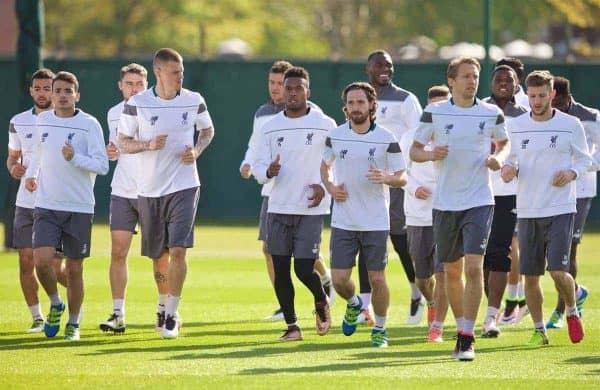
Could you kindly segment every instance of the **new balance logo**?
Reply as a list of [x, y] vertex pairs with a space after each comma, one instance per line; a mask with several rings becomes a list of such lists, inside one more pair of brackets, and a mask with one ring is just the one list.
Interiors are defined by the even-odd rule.
[[529, 139], [525, 139], [521, 141], [521, 149], [525, 150], [527, 146], [528, 145], [530, 140]]
[[385, 116], [387, 111], [388, 106], [387, 108], [387, 106], [383, 106], [381, 109], [381, 112], [382, 116]]
[[480, 248], [483, 250], [485, 250], [487, 246], [487, 240], [488, 242], [487, 238], [484, 238], [481, 243]]
[[345, 149], [340, 151], [340, 156], [339, 156], [341, 160], [345, 159], [345, 157], [348, 151], [349, 150]]
[[453, 124], [447, 124], [444, 128], [444, 132], [446, 135], [450, 134], [450, 130], [454, 129], [453, 128]]
[[87, 250], [87, 244], [84, 243], [82, 247], [81, 254], [85, 254]]
[[281, 147], [283, 142], [284, 142], [284, 137], [278, 137], [276, 141], [277, 142], [277, 146], [280, 147]]
[[74, 137], [75, 133], [73, 132], [74, 133], [69, 133], [67, 139], [67, 143], [70, 144], [71, 144], [72, 141]]
[[557, 142], [558, 135], [554, 135], [556, 136], [551, 136], [550, 141], [551, 142], [549, 146], [551, 148], [556, 148], [557, 146], [556, 142]]
[[46, 133], [43, 133], [42, 136], [41, 142], [45, 142], [46, 138], [47, 140], [48, 135], [47, 131]]
[[372, 162], [374, 162], [375, 158], [375, 154], [376, 148], [370, 148], [369, 151], [369, 155], [368, 160]]
[[153, 127], [154, 126], [159, 117], [157, 116], [152, 116], [150, 119], [150, 123]]
[[312, 140], [314, 133], [313, 134], [312, 132], [307, 134], [306, 139], [305, 145], [312, 145]]
[[563, 259], [561, 263], [563, 264], [561, 265], [567, 265], [569, 264], [569, 260], [568, 255], [565, 254], [563, 257]]
[[28, 139], [32, 139], [33, 134], [31, 133], [27, 133], [25, 138]]
[[182, 115], [182, 125], [187, 125], [188, 123], [188, 112], [184, 112]]
[[478, 133], [479, 135], [483, 135], [484, 133], [485, 125], [485, 121], [481, 121], [479, 124], [479, 129]]

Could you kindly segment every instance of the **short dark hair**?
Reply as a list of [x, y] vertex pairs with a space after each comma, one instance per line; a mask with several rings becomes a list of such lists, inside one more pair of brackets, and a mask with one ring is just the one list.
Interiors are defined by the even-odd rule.
[[553, 81], [553, 87], [556, 92], [557, 97], [558, 96], [569, 96], [571, 95], [570, 86], [570, 82], [567, 78], [559, 76], [554, 76]]
[[427, 95], [428, 99], [431, 99], [439, 97], [446, 97], [451, 94], [450, 89], [445, 85], [436, 85], [429, 88]]
[[293, 67], [293, 66], [290, 62], [282, 60], [281, 60], [274, 62], [271, 67], [269, 73], [281, 74], [285, 74], [285, 72]]
[[136, 63], [132, 63], [122, 67], [120, 71], [120, 79], [122, 80], [124, 76], [128, 73], [136, 74], [142, 76], [143, 78], [147, 78], [148, 73], [145, 67]]
[[554, 77], [549, 71], [545, 70], [536, 70], [528, 74], [525, 81], [527, 88], [531, 87], [548, 86], [553, 90], [553, 85]]
[[55, 74], [49, 69], [45, 68], [41, 68], [33, 73], [31, 77], [31, 82], [33, 85], [33, 80], [38, 79], [48, 79], [52, 80], [55, 76]]
[[474, 65], [480, 72], [481, 66], [479, 62], [476, 58], [472, 57], [458, 57], [451, 60], [447, 68], [447, 78], [451, 78], [453, 79], [457, 77], [459, 67], [463, 64], [467, 64]]
[[300, 78], [306, 80], [307, 84], [309, 84], [309, 73], [302, 67], [293, 67], [289, 69], [284, 73], [284, 80], [294, 77], [296, 78]]
[[515, 70], [509, 66], [507, 65], [499, 65], [495, 67], [492, 72], [491, 77], [493, 79], [495, 75], [498, 71], [508, 71], [513, 73], [518, 77]]
[[495, 66], [497, 67], [501, 65], [505, 65], [508, 66], [514, 70], [519, 80], [522, 80], [525, 75], [525, 68], [523, 63], [520, 59], [513, 57], [505, 57], [496, 62]]
[[377, 55], [388, 55], [391, 59], [391, 55], [386, 51], [382, 49], [378, 49], [378, 50], [372, 52], [368, 55], [367, 62], [370, 62], [372, 58], [376, 56]]
[[79, 88], [79, 83], [76, 76], [72, 73], [65, 71], [59, 71], [54, 77], [52, 80], [52, 84], [53, 86], [56, 81], [64, 81], [70, 83], [74, 85], [75, 92], [78, 92]]
[[182, 63], [183, 59], [181, 55], [175, 50], [171, 48], [161, 48], [155, 52], [154, 57], [153, 63], [153, 67], [156, 67], [159, 62], [168, 62], [170, 61], [178, 63]]

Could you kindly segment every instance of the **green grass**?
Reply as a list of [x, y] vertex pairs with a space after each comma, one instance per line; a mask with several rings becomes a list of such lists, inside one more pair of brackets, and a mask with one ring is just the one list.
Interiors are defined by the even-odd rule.
[[[130, 259], [130, 279], [126, 304], [127, 332], [121, 336], [104, 334], [96, 327], [112, 310], [108, 274], [110, 246], [108, 229], [104, 226], [95, 226], [91, 257], [85, 264], [86, 295], [80, 342], [71, 342], [24, 334], [31, 320], [19, 287], [16, 253], [0, 253], [0, 300], [2, 307], [0, 318], [0, 387], [43, 388], [151, 387], [184, 388], [266, 388], [275, 386], [291, 388], [483, 388], [557, 388], [567, 386], [575, 388], [600, 388], [600, 288], [600, 235], [588, 233], [580, 249], [580, 281], [591, 289], [591, 295], [586, 303], [584, 322], [587, 336], [580, 345], [571, 345], [566, 330], [550, 330], [550, 345], [542, 349], [531, 349], [524, 346], [531, 333], [530, 317], [521, 324], [506, 328], [500, 338], [495, 340], [477, 339], [477, 359], [470, 363], [456, 362], [449, 357], [454, 343], [450, 338], [440, 345], [426, 344], [426, 326], [403, 326], [408, 302], [408, 286], [396, 255], [391, 256], [388, 277], [392, 298], [388, 324], [391, 345], [386, 351], [370, 348], [370, 329], [362, 327], [351, 338], [341, 335], [340, 324], [345, 305], [339, 299], [333, 309], [334, 326], [326, 337], [316, 336], [309, 292], [296, 281], [297, 310], [305, 341], [296, 343], [279, 343], [275, 341], [284, 327], [282, 323], [267, 323], [260, 319], [276, 308], [274, 294], [269, 284], [254, 227], [201, 226], [196, 231], [196, 247], [189, 251], [189, 270], [180, 309], [184, 324], [180, 339], [163, 341], [153, 330], [156, 294], [149, 261], [139, 256], [139, 240], [135, 238]], [[545, 312], [548, 317], [556, 295], [550, 279], [548, 275], [543, 280], [546, 294]], [[48, 308], [48, 300], [40, 289], [40, 297], [45, 313]], [[328, 254], [328, 235], [326, 231], [322, 253]]]

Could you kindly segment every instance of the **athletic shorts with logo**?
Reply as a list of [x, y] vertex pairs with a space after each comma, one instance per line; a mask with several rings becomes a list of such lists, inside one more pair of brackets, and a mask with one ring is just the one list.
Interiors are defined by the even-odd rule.
[[571, 213], [541, 218], [518, 218], [519, 229], [518, 233], [520, 254], [520, 273], [523, 275], [538, 276], [543, 275], [545, 266], [548, 271], [569, 271], [570, 255], [570, 251], [573, 234], [574, 218], [575, 214]]
[[591, 206], [592, 202], [592, 198], [578, 198], [576, 205], [577, 212], [575, 215], [574, 223], [573, 240], [574, 243], [578, 244], [581, 242], [584, 230], [584, 228]]
[[138, 199], [133, 199], [112, 195], [111, 194], [110, 207], [109, 223], [111, 231], [127, 231], [136, 234], [137, 232], [137, 227], [139, 220], [138, 203]]
[[330, 241], [330, 254], [331, 268], [336, 269], [350, 269], [356, 265], [356, 257], [360, 252], [360, 261], [364, 261], [367, 270], [374, 271], [379, 271], [384, 270], [387, 264], [387, 241], [389, 234], [389, 230], [381, 231], [353, 231], [332, 227]]
[[509, 272], [511, 268], [511, 247], [517, 219], [514, 209], [516, 208], [516, 195], [510, 195], [506, 196], [496, 196], [494, 209], [493, 220], [487, 250], [484, 259], [484, 268], [490, 271], [497, 272]]
[[433, 226], [407, 226], [407, 237], [409, 254], [414, 264], [416, 278], [421, 279], [428, 279], [435, 273], [443, 272], [444, 271], [442, 263], [437, 261], [434, 256], [435, 246], [433, 236]]
[[493, 206], [487, 205], [472, 208], [460, 211], [444, 211], [433, 209], [433, 233], [436, 246], [435, 256], [436, 260], [441, 263], [452, 262], [459, 260], [464, 254], [472, 254], [481, 255], [485, 254], [493, 217]]
[[297, 259], [316, 259], [319, 255], [324, 216], [322, 215], [300, 215], [288, 214], [268, 213], [269, 230], [267, 240], [267, 248], [269, 253], [273, 255], [284, 256], [292, 256]]
[[138, 203], [139, 216], [142, 233], [142, 247], [141, 254], [152, 259], [158, 259], [168, 248], [179, 247], [189, 248], [193, 247], [194, 239], [193, 235], [195, 219], [200, 192], [200, 187], [193, 187], [155, 198], [138, 196]]
[[33, 236], [32, 243], [34, 249], [44, 247], [62, 248], [62, 251], [67, 258], [74, 259], [84, 259], [90, 255], [93, 214], [52, 210], [35, 207], [34, 212]]

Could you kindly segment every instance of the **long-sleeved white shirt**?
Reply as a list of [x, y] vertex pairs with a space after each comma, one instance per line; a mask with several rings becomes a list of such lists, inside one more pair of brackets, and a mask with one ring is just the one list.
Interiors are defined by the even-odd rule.
[[[36, 126], [37, 116], [33, 108], [16, 115], [10, 120], [9, 127], [9, 141], [8, 146], [12, 151], [21, 151], [21, 164], [25, 167], [29, 167], [33, 153], [35, 153], [38, 141]], [[25, 187], [25, 176], [23, 176], [20, 181], [19, 189], [18, 190], [15, 205], [19, 207], [31, 209], [35, 207], [35, 192], [29, 192]]]
[[[406, 217], [406, 226], [432, 226], [433, 195], [436, 191], [437, 185], [437, 177], [432, 161], [420, 163], [410, 160], [409, 153], [414, 140], [416, 129], [412, 129], [407, 131], [400, 140], [400, 145], [403, 157], [405, 158], [407, 169], [407, 183], [403, 188], [405, 192], [404, 203], [404, 210]], [[415, 192], [420, 187], [425, 187], [433, 194], [427, 199], [420, 199], [415, 196]], [[428, 143], [425, 147], [425, 150], [432, 151], [432, 144]]]
[[[26, 172], [26, 178], [37, 178], [38, 186], [35, 203], [35, 207], [61, 211], [88, 213], [93, 213], [95, 202], [93, 188], [97, 174], [104, 175], [108, 172], [108, 161], [103, 136], [102, 128], [96, 118], [78, 109], [74, 116], [66, 118], [56, 116], [53, 110], [39, 114], [36, 123], [38, 140], [37, 150], [33, 155], [31, 163]], [[65, 143], [69, 143], [74, 149], [74, 155], [69, 162], [64, 159], [62, 152]]]
[[338, 185], [343, 184], [348, 194], [348, 199], [342, 202], [333, 201], [331, 223], [332, 227], [353, 231], [381, 231], [390, 229], [389, 204], [389, 187], [383, 184], [376, 184], [369, 181], [367, 177], [368, 170], [372, 167], [378, 168], [390, 173], [401, 171], [405, 169], [405, 165], [397, 139], [391, 132], [375, 124], [365, 134], [359, 134], [354, 131], [348, 122], [331, 131], [327, 139], [322, 161], [329, 165], [333, 165], [333, 184]]
[[561, 170], [573, 170], [579, 177], [587, 172], [592, 163], [592, 158], [589, 153], [583, 127], [578, 119], [553, 109], [553, 116], [550, 120], [540, 122], [532, 119], [530, 114], [522, 115], [514, 119], [512, 135], [513, 144], [510, 155], [506, 163], [516, 166], [518, 170], [517, 214], [518, 218], [539, 218], [576, 212], [576, 184], [574, 180], [564, 186], [560, 187], [552, 185], [554, 176]]
[[447, 157], [442, 160], [433, 162], [436, 170], [438, 187], [433, 199], [433, 209], [445, 211], [460, 211], [486, 205], [494, 205], [494, 199], [492, 191], [489, 170], [485, 164], [490, 152], [492, 140], [507, 140], [508, 136], [502, 111], [496, 106], [477, 100], [473, 106], [466, 108], [459, 107], [451, 100], [431, 104], [426, 107], [423, 113], [420, 125], [413, 140], [425, 146], [431, 141], [436, 145], [447, 145], [449, 149]]
[[[274, 182], [269, 198], [268, 213], [303, 215], [320, 215], [329, 214], [331, 198], [327, 191], [319, 206], [312, 208], [307, 207], [312, 202], [307, 199], [312, 195], [312, 190], [308, 185], [321, 183], [320, 168], [326, 140], [330, 130], [336, 127], [335, 121], [318, 110], [310, 109], [306, 115], [296, 118], [288, 118], [283, 110], [262, 127], [260, 138], [261, 142], [257, 151], [254, 173], [255, 177], [259, 183]], [[267, 178], [267, 168], [279, 154], [281, 168], [278, 175], [272, 178]]]
[[[139, 166], [137, 154], [121, 153], [119, 155], [111, 183], [111, 194], [130, 199], [137, 199], [137, 181]], [[118, 147], [118, 143], [119, 133], [118, 126], [125, 102], [121, 101], [110, 109], [107, 114], [107, 120], [109, 132], [109, 141]]]

